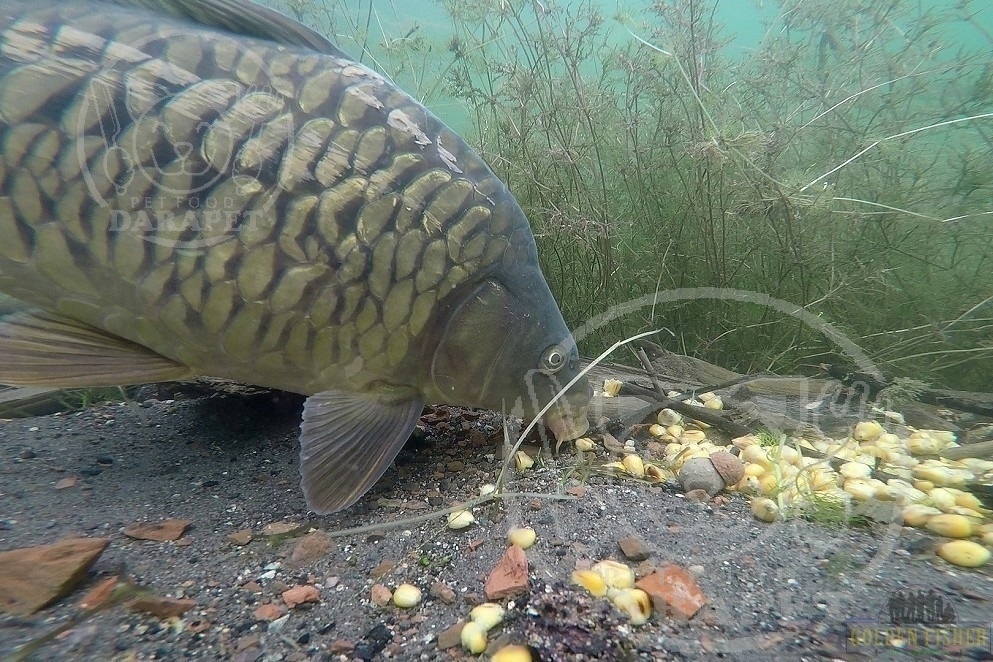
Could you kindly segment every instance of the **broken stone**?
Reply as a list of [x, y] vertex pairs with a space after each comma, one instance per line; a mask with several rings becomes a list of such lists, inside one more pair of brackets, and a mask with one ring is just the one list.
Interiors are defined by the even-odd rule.
[[293, 608], [306, 603], [315, 603], [319, 601], [320, 597], [318, 589], [311, 585], [299, 585], [282, 592], [281, 596], [284, 602], [288, 607]]
[[461, 645], [461, 632], [465, 624], [463, 621], [460, 621], [446, 629], [439, 634], [437, 640], [437, 648], [440, 650], [445, 650]]
[[264, 655], [260, 647], [249, 647], [237, 652], [230, 658], [231, 662], [255, 662]]
[[253, 613], [254, 619], [262, 621], [274, 621], [283, 616], [286, 612], [285, 608], [277, 604], [271, 603], [266, 603], [257, 608]]
[[398, 562], [391, 560], [384, 560], [375, 567], [369, 572], [370, 577], [374, 579], [378, 579], [389, 573], [396, 568]]
[[484, 586], [484, 591], [488, 600], [498, 600], [519, 595], [529, 590], [528, 568], [528, 561], [522, 548], [517, 544], [509, 546], [489, 575]]
[[636, 536], [630, 536], [618, 540], [618, 544], [623, 554], [629, 561], [636, 562], [640, 562], [645, 560], [650, 556], [650, 551], [644, 542]]
[[90, 589], [82, 599], [78, 602], [78, 606], [82, 609], [89, 610], [99, 608], [106, 604], [111, 597], [119, 581], [119, 577], [116, 575], [103, 579]]
[[242, 587], [244, 590], [255, 593], [262, 593], [262, 586], [258, 582], [254, 581], [250, 581], [245, 583]]
[[651, 574], [638, 580], [635, 585], [646, 592], [651, 597], [655, 611], [684, 619], [692, 618], [706, 602], [706, 598], [691, 574], [679, 566], [667, 565], [657, 570]]
[[430, 595], [439, 599], [447, 604], [452, 604], [456, 599], [456, 595], [453, 589], [443, 582], [436, 582], [430, 587], [429, 591]]
[[338, 639], [332, 643], [329, 649], [330, 655], [337, 656], [343, 655], [350, 656], [355, 649], [355, 644], [349, 640], [343, 639]]
[[70, 488], [75, 487], [78, 481], [77, 476], [69, 476], [58, 481], [55, 485], [55, 490], [62, 490]]
[[231, 545], [242, 546], [249, 544], [253, 538], [253, 533], [251, 529], [242, 529], [228, 534], [227, 540]]
[[171, 518], [155, 523], [136, 523], [124, 528], [124, 534], [132, 538], [162, 542], [178, 540], [190, 525], [191, 521]]
[[191, 609], [196, 605], [196, 601], [192, 599], [182, 599], [155, 597], [147, 597], [137, 598], [128, 602], [127, 606], [133, 610], [148, 613], [161, 619], [165, 619], [178, 617]]
[[693, 489], [686, 492], [684, 496], [685, 500], [690, 503], [705, 503], [710, 500], [711, 496], [706, 490], [700, 489]]
[[0, 611], [17, 615], [30, 615], [71, 592], [86, 576], [89, 569], [108, 545], [110, 540], [101, 538], [68, 538], [53, 544], [0, 552]]
[[328, 554], [334, 546], [332, 539], [324, 532], [319, 530], [308, 534], [297, 541], [292, 550], [287, 560], [287, 566], [294, 569], [310, 564]]
[[259, 646], [261, 639], [259, 635], [254, 633], [240, 637], [236, 642], [235, 647], [236, 652]]
[[376, 584], [372, 585], [370, 597], [372, 603], [380, 607], [384, 607], [389, 604], [392, 599], [392, 593], [389, 588], [382, 584]]

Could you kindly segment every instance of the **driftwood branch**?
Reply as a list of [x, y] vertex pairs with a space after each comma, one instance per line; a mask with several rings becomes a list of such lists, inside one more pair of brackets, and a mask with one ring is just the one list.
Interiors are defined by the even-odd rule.
[[673, 409], [688, 418], [699, 421], [723, 431], [735, 437], [751, 434], [751, 429], [730, 419], [716, 411], [697, 406], [687, 404], [684, 400], [691, 396], [687, 395], [680, 400], [658, 395], [653, 391], [629, 382], [623, 382], [619, 394], [632, 396], [651, 403], [656, 410], [666, 408]]

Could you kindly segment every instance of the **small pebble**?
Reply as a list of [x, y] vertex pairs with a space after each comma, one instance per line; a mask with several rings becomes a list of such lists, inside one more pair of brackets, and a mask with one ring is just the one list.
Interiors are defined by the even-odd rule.
[[371, 587], [370, 594], [370, 598], [372, 603], [380, 607], [383, 607], [389, 604], [393, 596], [389, 588], [382, 584], [375, 584]]
[[228, 542], [233, 545], [242, 546], [249, 544], [253, 537], [252, 529], [242, 529], [228, 534], [227, 539]]
[[464, 622], [459, 622], [442, 631], [438, 636], [436, 645], [439, 650], [444, 650], [458, 646], [461, 642], [461, 631], [464, 625]]
[[456, 598], [455, 592], [446, 584], [442, 582], [435, 582], [429, 589], [430, 594], [445, 603], [450, 604], [454, 602]]
[[650, 551], [643, 541], [636, 536], [628, 536], [617, 541], [622, 552], [627, 559], [634, 562], [639, 562], [644, 561], [650, 556]]

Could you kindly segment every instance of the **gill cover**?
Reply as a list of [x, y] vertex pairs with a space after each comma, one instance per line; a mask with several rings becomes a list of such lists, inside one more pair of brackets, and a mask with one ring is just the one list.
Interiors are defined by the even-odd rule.
[[[434, 386], [446, 400], [464, 399], [478, 406], [488, 406], [484, 403], [487, 384], [494, 378], [494, 371], [501, 369], [497, 360], [514, 334], [514, 329], [522, 321], [516, 313], [512, 297], [506, 289], [495, 281], [489, 280], [482, 283], [459, 303], [449, 314], [431, 363], [431, 377]], [[502, 366], [506, 371], [517, 371], [518, 365]], [[503, 403], [496, 403], [495, 408], [499, 410]]]
[[[481, 283], [449, 309], [431, 364], [431, 381], [440, 396], [446, 401], [464, 403], [532, 418], [579, 370], [579, 359], [575, 344], [543, 280], [534, 279], [533, 286], [511, 290], [499, 281], [491, 279]], [[571, 389], [568, 398], [582, 410], [589, 398], [589, 386], [584, 378]]]

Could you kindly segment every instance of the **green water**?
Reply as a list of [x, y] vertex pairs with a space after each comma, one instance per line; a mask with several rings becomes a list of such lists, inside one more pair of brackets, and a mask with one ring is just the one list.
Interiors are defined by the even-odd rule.
[[[350, 54], [386, 74], [467, 138], [507, 183], [532, 221], [546, 275], [570, 325], [584, 330], [583, 351], [590, 355], [628, 335], [663, 326], [673, 330], [665, 346], [742, 371], [816, 372], [824, 364], [852, 365], [854, 358], [833, 339], [787, 313], [791, 305], [831, 324], [885, 372], [965, 388], [993, 390], [993, 88], [993, 3], [988, 0], [675, 0], [614, 3], [538, 0], [342, 0], [284, 0]], [[654, 294], [655, 301], [603, 322], [622, 303]], [[732, 301], [714, 292], [750, 292]]]
[[[268, 3], [285, 11], [288, 6], [307, 6], [306, 20], [332, 36], [345, 51], [393, 78], [408, 91], [419, 93], [422, 101], [455, 128], [463, 129], [469, 115], [464, 103], [452, 98], [436, 85], [447, 63], [443, 53], [453, 31], [451, 16], [440, 1], [422, 0], [413, 3], [401, 0], [298, 0], [294, 3], [276, 2]], [[714, 20], [729, 41], [723, 52], [733, 60], [744, 60], [753, 56], [765, 40], [785, 28], [784, 7], [769, 0], [721, 0], [714, 3]], [[976, 3], [969, 13], [970, 20], [966, 21], [957, 16], [945, 19], [941, 32], [948, 42], [958, 44], [963, 51], [993, 49], [993, 2], [985, 4]], [[626, 13], [634, 24], [644, 18], [651, 1], [629, 2], [594, 1], [588, 3], [566, 0], [550, 5], [577, 6], [588, 4], [610, 19]], [[406, 43], [424, 40], [430, 49], [424, 59], [423, 68], [398, 66], [390, 62], [390, 54]], [[959, 2], [946, 0], [918, 0], [921, 12], [947, 12]], [[615, 20], [614, 25], [606, 27], [610, 43], [617, 44], [634, 41], [631, 35]], [[498, 7], [504, 2], [517, 6], [532, 5], [528, 0], [494, 0], [480, 4]], [[817, 6], [816, 11], [832, 12], [834, 0], [819, 0], [818, 2], [798, 3]], [[899, 34], [906, 27], [895, 23], [891, 29]], [[542, 7], [545, 3], [534, 3], [534, 7]]]

